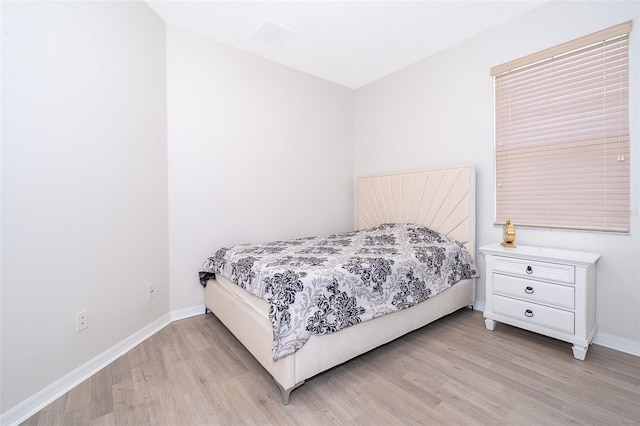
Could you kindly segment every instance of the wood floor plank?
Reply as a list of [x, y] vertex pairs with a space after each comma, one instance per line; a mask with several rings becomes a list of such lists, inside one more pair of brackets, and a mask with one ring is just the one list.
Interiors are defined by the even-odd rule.
[[90, 419], [94, 419], [100, 417], [113, 411], [113, 393], [112, 395], [113, 381], [112, 368], [109, 366], [104, 368], [92, 376], [90, 380], [91, 385], [90, 402]]
[[132, 380], [128, 380], [113, 385], [112, 389], [113, 411], [114, 417], [122, 424], [133, 424], [133, 413], [134, 399], [133, 397], [135, 392]]
[[115, 385], [123, 382], [124, 381], [131, 381], [131, 368], [128, 355], [123, 355], [118, 358], [108, 366], [108, 371], [110, 372], [112, 385]]
[[482, 313], [464, 309], [308, 380], [306, 384], [293, 392], [288, 406], [282, 406], [279, 390], [271, 377], [214, 315], [201, 315], [172, 323], [24, 422], [27, 426], [44, 425], [253, 425], [322, 425], [423, 424], [456, 425], [485, 424], [489, 425], [640, 424], [640, 358], [594, 345], [583, 362], [574, 359], [569, 344], [501, 324], [492, 332], [485, 330]]
[[66, 403], [65, 412], [71, 412], [75, 410], [81, 409], [84, 407], [89, 407], [91, 400], [91, 390], [92, 386], [91, 385], [92, 379], [88, 379], [83, 382], [70, 391], [67, 396]]
[[115, 424], [116, 424], [115, 415], [113, 411], [98, 417], [94, 418], [93, 417], [90, 421], [89, 426], [111, 426]]

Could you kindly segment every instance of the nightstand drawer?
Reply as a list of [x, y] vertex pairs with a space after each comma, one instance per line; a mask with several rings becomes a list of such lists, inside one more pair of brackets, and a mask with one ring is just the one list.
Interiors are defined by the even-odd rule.
[[499, 274], [493, 274], [493, 293], [514, 297], [528, 301], [545, 304], [567, 309], [573, 309], [575, 305], [574, 302], [574, 287], [557, 284], [548, 283], [505, 275]]
[[495, 294], [493, 302], [493, 309], [495, 313], [504, 315], [524, 322], [533, 324], [571, 334], [574, 334], [574, 313], [558, 309], [496, 295]]
[[521, 276], [527, 278], [531, 278], [555, 281], [570, 284], [574, 284], [575, 278], [575, 270], [574, 266], [561, 264], [539, 262], [530, 260], [496, 256], [494, 271]]

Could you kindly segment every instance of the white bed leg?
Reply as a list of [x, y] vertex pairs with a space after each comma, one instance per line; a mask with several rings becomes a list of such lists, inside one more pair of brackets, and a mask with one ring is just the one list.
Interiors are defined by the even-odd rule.
[[293, 386], [293, 387], [286, 389], [283, 388], [280, 384], [276, 382], [276, 383], [280, 389], [282, 394], [282, 397], [283, 405], [288, 405], [289, 401], [290, 393], [297, 388], [304, 384], [305, 381], [301, 381]]

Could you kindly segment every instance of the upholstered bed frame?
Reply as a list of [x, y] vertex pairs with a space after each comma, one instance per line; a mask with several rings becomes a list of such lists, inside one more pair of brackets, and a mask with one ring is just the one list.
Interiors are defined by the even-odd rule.
[[[293, 354], [274, 362], [272, 358], [273, 330], [269, 319], [251, 301], [240, 295], [237, 290], [230, 291], [228, 284], [216, 279], [208, 282], [204, 292], [205, 304], [236, 337], [266, 370], [272, 375], [282, 392], [283, 403], [288, 405], [290, 392], [302, 384], [306, 379], [410, 332], [474, 302], [475, 298], [475, 279], [468, 279], [456, 284], [447, 290], [410, 308], [352, 326], [335, 333], [323, 335], [313, 335], [303, 347]], [[475, 169], [471, 166], [361, 177], [357, 179], [356, 202], [358, 230], [384, 223], [417, 223], [447, 235], [464, 244], [475, 258]]]

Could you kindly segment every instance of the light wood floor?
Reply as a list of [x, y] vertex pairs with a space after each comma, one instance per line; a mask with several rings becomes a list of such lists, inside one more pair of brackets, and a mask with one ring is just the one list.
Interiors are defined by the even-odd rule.
[[213, 315], [202, 315], [173, 323], [26, 421], [24, 425], [136, 425], [275, 424], [279, 425], [354, 424], [506, 424], [510, 425], [543, 424], [640, 424], [640, 358], [595, 345], [590, 348], [585, 363], [574, 359], [569, 344], [500, 324], [493, 333], [485, 330], [481, 313], [465, 309], [311, 379], [292, 393], [289, 406], [282, 406], [278, 388], [269, 375]]

